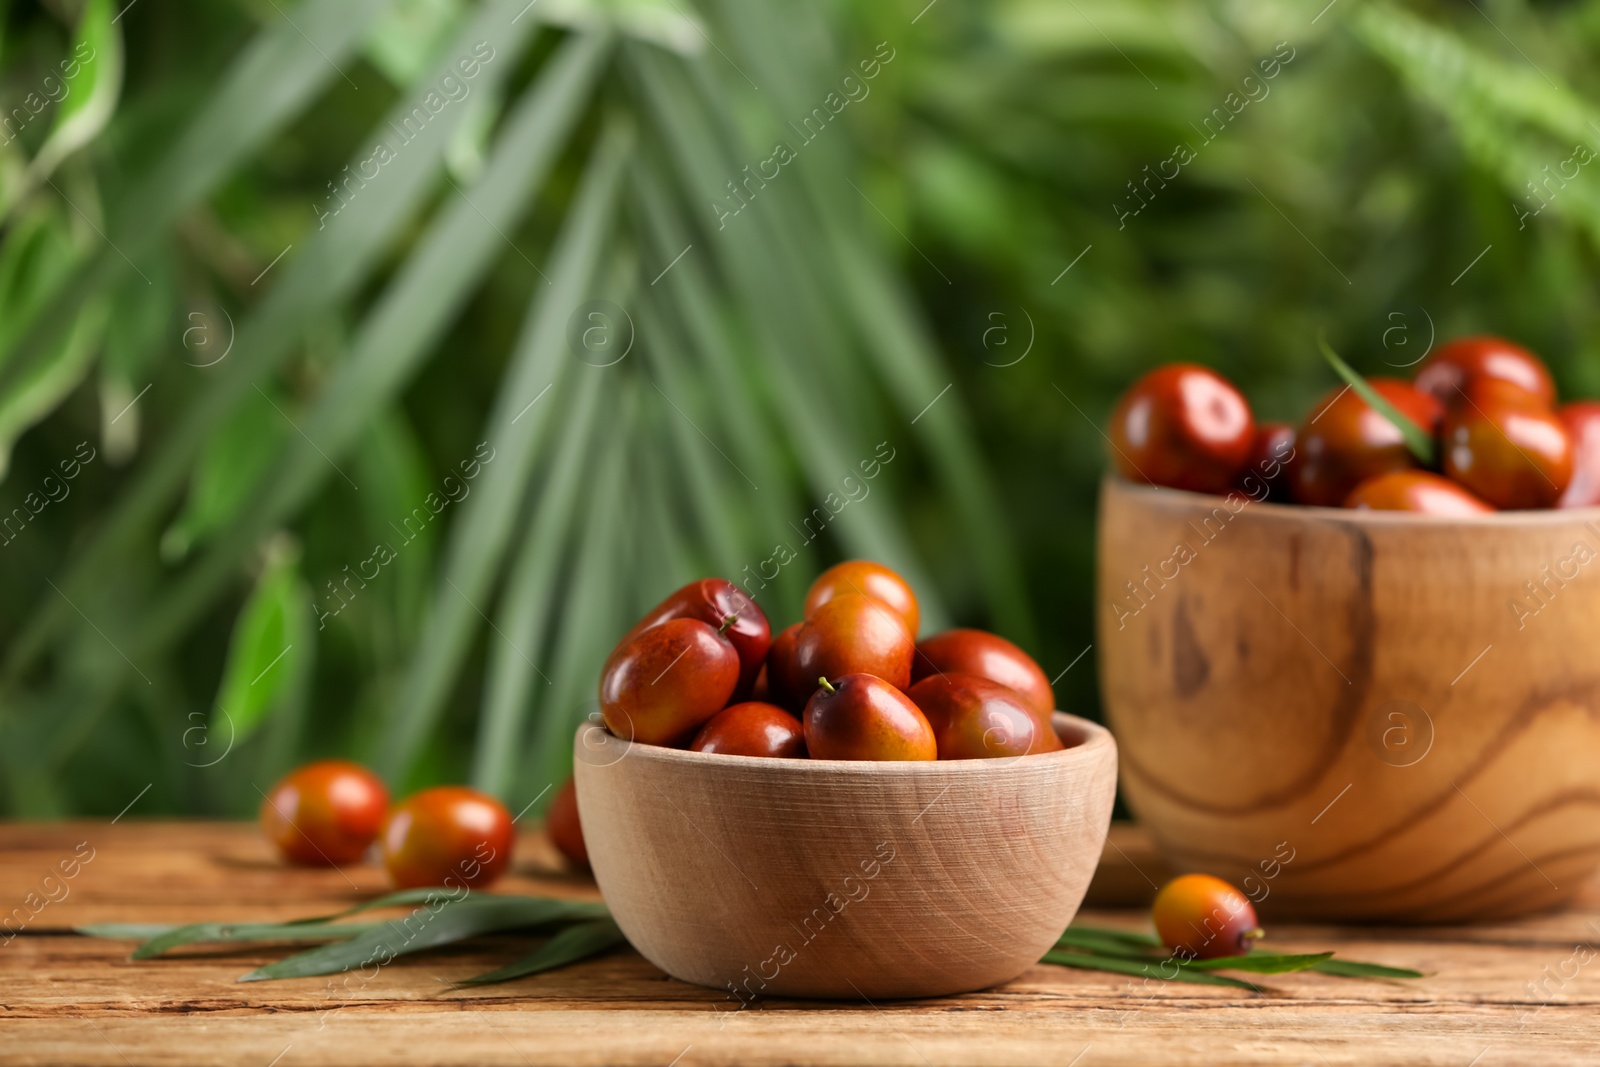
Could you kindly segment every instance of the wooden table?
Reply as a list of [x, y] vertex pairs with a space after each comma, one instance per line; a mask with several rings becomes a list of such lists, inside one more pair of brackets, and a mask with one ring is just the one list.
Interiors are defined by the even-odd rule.
[[[1273, 945], [1284, 951], [1336, 950], [1353, 958], [1421, 969], [1430, 977], [1410, 982], [1352, 980], [1307, 974], [1271, 977], [1271, 995], [1176, 983], [1140, 984], [1125, 977], [1039, 965], [1004, 987], [942, 1000], [866, 1005], [772, 1000], [739, 1012], [724, 995], [671, 980], [630, 950], [505, 985], [460, 991], [446, 984], [526, 952], [527, 945], [490, 942], [398, 960], [369, 982], [315, 979], [237, 985], [237, 976], [287, 950], [220, 951], [203, 946], [157, 961], [129, 962], [131, 944], [78, 937], [71, 928], [83, 923], [284, 919], [333, 910], [386, 888], [380, 870], [310, 871], [280, 867], [250, 825], [140, 822], [0, 825], [0, 903], [11, 909], [55, 895], [0, 952], [0, 1064], [232, 1064], [285, 1067], [312, 1064], [625, 1064], [636, 1065], [765, 1064], [1204, 1064], [1243, 1063], [1492, 1065], [1600, 1063], [1600, 886], [1592, 884], [1576, 910], [1509, 924], [1468, 928], [1403, 929], [1284, 926], [1271, 929]], [[1097, 902], [1150, 893], [1140, 870], [1159, 881], [1160, 865], [1137, 830], [1118, 828], [1093, 894]], [[519, 842], [519, 871], [503, 890], [597, 898], [592, 883], [562, 874], [548, 843], [532, 834]], [[1137, 927], [1141, 911], [1095, 905], [1080, 916], [1087, 923]], [[76, 878], [45, 886], [43, 877], [77, 852]]]

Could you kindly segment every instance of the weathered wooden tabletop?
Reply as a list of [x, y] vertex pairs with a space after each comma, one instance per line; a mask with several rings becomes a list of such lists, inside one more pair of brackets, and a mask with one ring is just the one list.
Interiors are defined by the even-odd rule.
[[[772, 1000], [741, 1010], [725, 995], [672, 980], [630, 950], [508, 984], [462, 991], [447, 984], [520, 955], [528, 945], [489, 942], [397, 960], [371, 980], [312, 979], [236, 984], [238, 975], [288, 950], [219, 951], [201, 946], [154, 962], [129, 962], [130, 944], [73, 935], [81, 923], [284, 919], [333, 910], [386, 889], [380, 869], [292, 870], [278, 864], [251, 825], [123, 821], [0, 825], [0, 900], [13, 918], [53, 896], [0, 951], [0, 1064], [401, 1064], [859, 1064], [1203, 1064], [1244, 1063], [1492, 1065], [1600, 1063], [1600, 886], [1592, 883], [1574, 911], [1489, 927], [1416, 929], [1285, 926], [1268, 931], [1281, 951], [1337, 950], [1348, 957], [1421, 969], [1429, 977], [1409, 982], [1354, 980], [1307, 974], [1273, 977], [1265, 995], [1038, 965], [1001, 988], [946, 999], [868, 1005]], [[1149, 890], [1140, 870], [1159, 880], [1159, 864], [1136, 829], [1118, 828], [1093, 894], [1099, 902]], [[519, 871], [501, 890], [596, 898], [592, 882], [564, 875], [546, 841], [532, 834], [519, 841]], [[1095, 906], [1080, 919], [1102, 925], [1141, 926], [1141, 910]], [[77, 853], [76, 877], [45, 884], [45, 876]]]

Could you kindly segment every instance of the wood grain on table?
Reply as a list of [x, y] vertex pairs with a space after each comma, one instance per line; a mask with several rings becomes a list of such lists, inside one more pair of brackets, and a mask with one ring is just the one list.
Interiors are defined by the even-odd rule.
[[[377, 974], [237, 984], [238, 975], [286, 954], [287, 948], [228, 950], [201, 945], [155, 961], [130, 962], [131, 943], [76, 937], [71, 928], [85, 923], [287, 919], [336, 910], [386, 889], [380, 869], [292, 870], [280, 866], [250, 824], [118, 822], [0, 825], [0, 897], [15, 929], [34, 906], [25, 928], [0, 946], [0, 1064], [237, 1064], [282, 1067], [311, 1064], [619, 1064], [688, 1067], [699, 1064], [1201, 1064], [1252, 1063], [1473, 1065], [1600, 1063], [1600, 885], [1591, 884], [1572, 910], [1504, 924], [1466, 928], [1270, 926], [1271, 947], [1285, 951], [1335, 950], [1352, 958], [1420, 969], [1429, 977], [1409, 982], [1354, 980], [1307, 974], [1267, 977], [1268, 995], [1038, 965], [1004, 987], [958, 997], [868, 1005], [770, 999], [742, 1010], [728, 995], [674, 981], [627, 948], [566, 969], [498, 986], [456, 990], [448, 983], [515, 958], [533, 943], [522, 939], [487, 940], [395, 961]], [[1140, 928], [1143, 909], [1129, 906], [1165, 873], [1139, 830], [1117, 826], [1081, 922]], [[497, 889], [597, 899], [592, 883], [563, 873], [547, 841], [534, 833], [519, 840], [518, 873]], [[62, 879], [59, 863], [76, 858], [75, 878]]]

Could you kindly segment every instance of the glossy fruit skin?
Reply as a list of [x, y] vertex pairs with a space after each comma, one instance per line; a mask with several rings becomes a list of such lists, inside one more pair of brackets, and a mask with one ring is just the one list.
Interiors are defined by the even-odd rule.
[[1426, 471], [1410, 470], [1390, 472], [1365, 481], [1355, 488], [1345, 502], [1345, 507], [1359, 509], [1404, 511], [1444, 517], [1468, 517], [1493, 513], [1496, 509], [1476, 497], [1454, 481]]
[[1020, 694], [998, 683], [973, 675], [953, 672], [928, 676], [914, 685], [905, 693], [923, 713], [933, 731], [939, 760], [1012, 757], [1059, 750], [1064, 746], [1052, 729], [1048, 729]]
[[615, 737], [666, 746], [685, 740], [727, 704], [740, 679], [741, 664], [732, 644], [709, 625], [696, 619], [676, 618], [632, 635], [615, 648], [603, 669], [599, 689], [600, 711], [606, 727]]
[[1047, 724], [1055, 709], [1055, 700], [1049, 680], [1037, 663], [1015, 644], [995, 634], [975, 629], [953, 629], [927, 638], [917, 644], [912, 667], [912, 684], [939, 673], [961, 673], [976, 676], [1012, 689]]
[[798, 679], [830, 678], [860, 673], [877, 676], [898, 689], [909, 687], [915, 640], [899, 614], [881, 600], [855, 594], [842, 594], [821, 605], [802, 625], [795, 638], [793, 662]]
[[1266, 422], [1258, 424], [1249, 458], [1237, 480], [1236, 487], [1257, 502], [1288, 502], [1292, 499], [1289, 485], [1288, 468], [1296, 453], [1297, 430], [1293, 425], [1282, 422]]
[[763, 699], [793, 713], [801, 712], [816, 686], [815, 679], [806, 680], [800, 673], [795, 660], [796, 641], [803, 623], [794, 623], [782, 630], [773, 641], [768, 654], [766, 666], [767, 694]]
[[1465, 396], [1475, 402], [1479, 400], [1479, 386], [1486, 381], [1496, 381], [1512, 385], [1532, 396], [1540, 406], [1551, 407], [1555, 401], [1555, 387], [1548, 370], [1539, 358], [1521, 346], [1502, 338], [1490, 336], [1473, 336], [1454, 340], [1440, 347], [1423, 363], [1414, 380], [1417, 388], [1434, 396], [1448, 407], [1457, 406]]
[[1495, 507], [1508, 510], [1554, 507], [1572, 479], [1575, 455], [1573, 440], [1562, 421], [1551, 411], [1520, 396], [1508, 398], [1503, 390], [1497, 397], [1458, 406], [1446, 419], [1440, 435], [1444, 473]]
[[731, 755], [782, 758], [804, 758], [806, 754], [802, 723], [787, 711], [770, 703], [746, 702], [732, 705], [719, 712], [700, 729], [689, 747], [693, 751]]
[[1112, 415], [1109, 436], [1112, 445], [1110, 458], [1119, 473], [1126, 479], [1198, 492], [1220, 494], [1231, 488], [1248, 460], [1255, 440], [1255, 423], [1247, 402], [1233, 385], [1209, 369], [1192, 364], [1170, 363], [1145, 374], [1122, 396]]
[[852, 674], [828, 680], [833, 690], [820, 686], [807, 703], [802, 728], [811, 759], [898, 761], [930, 761], [937, 758], [937, 747], [932, 728], [918, 707], [901, 691], [880, 678], [866, 674]]
[[[1288, 471], [1293, 500], [1304, 505], [1339, 507], [1358, 484], [1380, 474], [1419, 466], [1405, 444], [1400, 429], [1366, 403], [1353, 389], [1343, 387], [1331, 391], [1317, 403], [1297, 432], [1296, 456]], [[1435, 433], [1445, 410], [1437, 399], [1398, 379], [1374, 378], [1369, 382], [1378, 393], [1430, 435]]]
[[745, 695], [749, 693], [768, 652], [771, 641], [770, 624], [762, 609], [734, 583], [720, 578], [708, 578], [687, 584], [670, 595], [643, 617], [624, 637], [624, 641], [645, 630], [676, 618], [693, 618], [719, 629], [730, 615], [737, 619], [724, 633], [739, 655], [742, 670], [736, 694]]
[[1567, 430], [1574, 444], [1574, 466], [1572, 478], [1555, 506], [1564, 508], [1600, 505], [1600, 402], [1580, 400], [1567, 403], [1557, 410], [1557, 416]]
[[920, 626], [920, 607], [912, 588], [898, 573], [883, 565], [868, 560], [851, 560], [830, 567], [817, 578], [808, 591], [803, 608], [803, 616], [808, 619], [824, 604], [838, 596], [853, 594], [874, 597], [887, 604], [902, 617], [914, 638]]
[[573, 866], [587, 870], [590, 866], [580, 820], [574, 779], [569, 777], [554, 796], [546, 813], [546, 832], [557, 849]]
[[289, 773], [269, 791], [258, 812], [262, 831], [289, 863], [306, 866], [328, 866], [359, 861], [382, 827], [390, 798], [383, 781], [367, 768], [350, 761], [333, 759], [311, 762]]
[[1180, 959], [1206, 959], [1247, 954], [1261, 933], [1252, 904], [1240, 891], [1220, 879], [1205, 874], [1186, 874], [1169, 882], [1158, 893], [1152, 908], [1152, 917], [1160, 939]]
[[477, 887], [489, 884], [510, 868], [513, 844], [513, 820], [505, 807], [492, 797], [463, 786], [440, 786], [417, 792], [393, 809], [384, 825], [381, 836], [384, 864], [394, 885], [401, 888], [428, 886]]

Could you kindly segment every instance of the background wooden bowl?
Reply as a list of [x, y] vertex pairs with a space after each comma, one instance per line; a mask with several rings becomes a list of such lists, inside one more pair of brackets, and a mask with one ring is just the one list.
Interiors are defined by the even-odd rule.
[[582, 825], [596, 880], [623, 933], [645, 957], [676, 978], [728, 991], [728, 1011], [762, 994], [840, 998], [921, 997], [976, 990], [1009, 980], [1037, 961], [1072, 919], [1099, 860], [1115, 795], [1116, 745], [1104, 727], [1057, 712], [1054, 722], [1067, 750], [1012, 759], [884, 763], [717, 756], [620, 741], [594, 725], [579, 728], [575, 772]]
[[1097, 590], [1098, 656], [1107, 718], [1119, 741], [1125, 799], [1179, 869], [1211, 872], [1241, 885], [1265, 911], [1332, 918], [1449, 921], [1492, 918], [1545, 908], [1571, 897], [1600, 857], [1600, 509], [1506, 513], [1470, 520], [1427, 519], [1405, 514], [1270, 505], [1109, 481], [1101, 489]]

